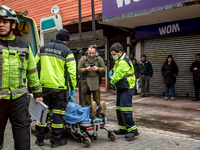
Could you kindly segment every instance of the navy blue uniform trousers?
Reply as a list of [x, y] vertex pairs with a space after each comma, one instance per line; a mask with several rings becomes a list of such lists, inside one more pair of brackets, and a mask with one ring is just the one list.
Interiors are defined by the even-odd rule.
[[9, 117], [10, 123], [11, 121], [13, 136], [15, 144], [14, 142], [14, 144], [15, 150], [30, 150], [30, 127], [31, 119], [28, 110], [29, 103], [28, 102], [27, 94], [25, 94], [20, 97], [16, 99], [12, 99], [12, 98], [9, 100], [4, 99], [0, 100], [0, 149], [4, 148], [3, 147], [4, 135], [5, 128]]
[[133, 114], [132, 102], [132, 98], [134, 94], [135, 89], [129, 89], [127, 90], [121, 91], [117, 91], [117, 95], [116, 110], [117, 117], [120, 130], [122, 130], [124, 132], [138, 133], [138, 131], [132, 116]]
[[[67, 104], [67, 92], [66, 90], [52, 89], [47, 88], [43, 88], [43, 101], [47, 106], [48, 104], [49, 109], [47, 117], [48, 118], [50, 111], [53, 111], [53, 121], [51, 127], [52, 129], [50, 141], [51, 143], [57, 139], [61, 138], [63, 129], [63, 115], [65, 115], [66, 108]], [[36, 131], [35, 135], [37, 138], [37, 139], [41, 141], [44, 140], [46, 133], [50, 132], [49, 131], [49, 126], [48, 128], [46, 123], [46, 125], [41, 125], [37, 123], [36, 126]]]

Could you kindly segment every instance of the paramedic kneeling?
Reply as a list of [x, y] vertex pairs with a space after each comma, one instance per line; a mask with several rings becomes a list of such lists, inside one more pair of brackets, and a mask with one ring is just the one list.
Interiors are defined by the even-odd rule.
[[128, 140], [132, 140], [135, 136], [139, 135], [137, 128], [132, 117], [133, 112], [132, 103], [132, 98], [134, 94], [135, 82], [136, 78], [135, 78], [133, 65], [131, 61], [127, 55], [123, 50], [123, 46], [119, 43], [115, 43], [111, 46], [110, 51], [112, 56], [115, 61], [115, 64], [113, 70], [109, 72], [109, 76], [111, 79], [110, 83], [112, 87], [117, 89], [117, 93], [116, 112], [119, 126], [119, 130], [114, 130], [114, 133], [118, 135], [121, 134], [125, 134], [125, 138]]

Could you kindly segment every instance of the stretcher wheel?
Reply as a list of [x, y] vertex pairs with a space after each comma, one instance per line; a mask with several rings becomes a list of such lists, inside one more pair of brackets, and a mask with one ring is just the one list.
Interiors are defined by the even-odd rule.
[[114, 141], [116, 138], [116, 136], [114, 132], [109, 132], [108, 134], [108, 138], [112, 141]]
[[90, 138], [86, 137], [83, 142], [84, 145], [88, 147], [90, 146], [91, 142]]

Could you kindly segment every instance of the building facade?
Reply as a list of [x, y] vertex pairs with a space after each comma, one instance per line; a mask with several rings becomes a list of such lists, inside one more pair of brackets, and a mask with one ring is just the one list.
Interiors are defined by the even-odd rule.
[[[154, 0], [111, 0], [109, 1], [103, 0], [103, 10], [101, 23], [103, 24], [121, 27], [130, 29], [134, 30], [134, 35], [131, 41], [137, 41], [137, 45], [135, 47], [134, 55], [136, 59], [140, 61], [142, 53], [146, 55], [148, 60], [152, 63], [154, 74], [150, 81], [150, 94], [164, 94], [165, 89], [165, 85], [163, 83], [163, 78], [161, 75], [161, 69], [162, 65], [165, 61], [168, 55], [172, 55], [178, 66], [179, 70], [179, 74], [177, 78], [177, 82], [175, 85], [176, 95], [181, 96], [194, 96], [193, 78], [192, 74], [189, 70], [192, 63], [195, 59], [195, 55], [200, 52], [200, 28], [199, 30], [200, 22], [200, 0], [170, 0], [166, 1]], [[109, 11], [110, 9], [115, 11]]]

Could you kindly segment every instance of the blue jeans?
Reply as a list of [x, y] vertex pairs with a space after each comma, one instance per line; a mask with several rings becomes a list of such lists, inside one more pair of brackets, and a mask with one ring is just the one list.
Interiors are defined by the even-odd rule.
[[165, 93], [167, 98], [169, 95], [169, 90], [171, 87], [171, 93], [173, 98], [175, 95], [175, 89], [174, 84], [166, 84], [166, 86]]

